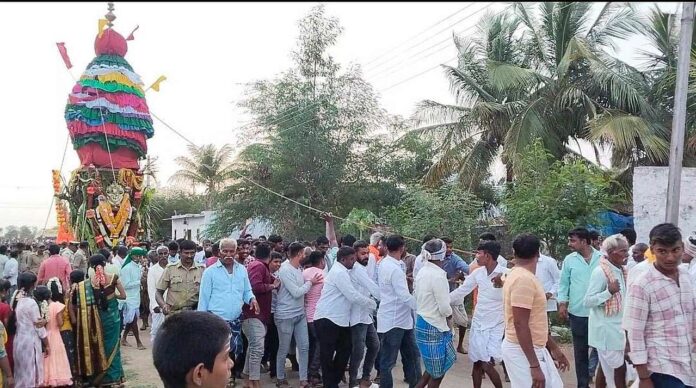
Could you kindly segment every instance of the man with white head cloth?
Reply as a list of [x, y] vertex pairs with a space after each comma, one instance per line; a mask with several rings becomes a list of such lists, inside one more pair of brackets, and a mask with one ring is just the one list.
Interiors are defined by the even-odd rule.
[[696, 284], [696, 260], [693, 259], [696, 257], [696, 234], [695, 236], [691, 236], [687, 239], [684, 240], [684, 251], [682, 257], [682, 262], [681, 266], [687, 271], [693, 283]]
[[456, 353], [452, 341], [452, 333], [447, 323], [447, 317], [452, 314], [449, 295], [449, 285], [446, 272], [441, 268], [446, 254], [446, 243], [439, 239], [433, 239], [424, 244], [420, 255], [424, 262], [422, 267], [416, 276], [414, 290], [417, 308], [417, 317], [415, 325], [416, 335], [416, 341], [425, 367], [425, 371], [417, 386], [437, 388], [440, 384], [446, 373], [452, 366], [456, 360]]

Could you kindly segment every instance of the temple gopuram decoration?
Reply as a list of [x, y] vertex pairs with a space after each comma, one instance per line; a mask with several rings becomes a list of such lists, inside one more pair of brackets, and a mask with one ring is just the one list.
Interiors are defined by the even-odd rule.
[[147, 156], [147, 141], [154, 135], [153, 122], [149, 112], [141, 79], [125, 58], [128, 49], [127, 40], [112, 28], [115, 18], [113, 4], [109, 2], [109, 11], [99, 23], [99, 31], [94, 44], [96, 56], [87, 66], [69, 95], [65, 111], [65, 118], [73, 146], [80, 160], [80, 165], [62, 185], [58, 184], [54, 173], [54, 187], [59, 205], [66, 202], [69, 210], [58, 213], [59, 228], [62, 220], [65, 227], [76, 239], [89, 241], [91, 245], [100, 248], [110, 248], [121, 244], [130, 245], [143, 239], [149, 222], [148, 210], [153, 191], [144, 185], [144, 176], [140, 163]]

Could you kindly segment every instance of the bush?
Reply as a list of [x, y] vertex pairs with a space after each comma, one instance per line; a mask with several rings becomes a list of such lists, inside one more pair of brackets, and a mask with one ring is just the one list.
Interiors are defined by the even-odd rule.
[[548, 243], [549, 251], [553, 257], [561, 257], [566, 251], [566, 240], [567, 232], [575, 227], [598, 224], [597, 213], [609, 208], [621, 198], [610, 193], [611, 180], [599, 169], [581, 160], [571, 159], [555, 161], [538, 140], [521, 159], [522, 166], [516, 180], [507, 187], [504, 203], [506, 217], [512, 234], [527, 232], [533, 233]]

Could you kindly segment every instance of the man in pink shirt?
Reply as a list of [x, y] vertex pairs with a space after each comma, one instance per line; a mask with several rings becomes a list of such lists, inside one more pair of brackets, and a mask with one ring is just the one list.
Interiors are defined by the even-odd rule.
[[54, 277], [60, 279], [63, 289], [66, 290], [69, 284], [68, 280], [71, 272], [71, 266], [67, 258], [59, 255], [60, 247], [54, 243], [49, 246], [49, 258], [43, 261], [39, 267], [38, 280], [39, 284], [47, 284], [48, 280]]
[[[310, 289], [305, 295], [305, 312], [308, 326], [309, 336], [309, 355], [308, 376], [312, 385], [320, 382], [320, 355], [318, 335], [314, 326], [314, 317], [317, 304], [320, 298], [323, 285], [323, 280], [312, 285]], [[305, 282], [309, 281], [318, 274], [323, 275], [325, 261], [324, 260], [324, 253], [320, 251], [314, 251], [309, 256], [304, 263], [303, 277]]]
[[211, 266], [216, 263], [219, 259], [218, 254], [219, 256], [219, 243], [216, 243], [211, 246], [212, 257], [206, 259], [206, 268]]

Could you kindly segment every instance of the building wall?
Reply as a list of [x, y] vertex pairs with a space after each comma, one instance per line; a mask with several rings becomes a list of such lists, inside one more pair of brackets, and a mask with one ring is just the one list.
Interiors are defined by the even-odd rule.
[[[653, 226], [665, 222], [667, 184], [668, 180], [668, 167], [638, 167], [634, 169], [633, 186], [633, 205], [635, 229], [638, 237], [638, 242], [648, 243], [649, 233]], [[679, 219], [678, 223], [685, 238], [690, 235], [696, 233], [696, 168], [684, 168], [682, 174]]]
[[[172, 229], [171, 236], [173, 239], [188, 238], [195, 242], [199, 242], [204, 239], [202, 236], [205, 229], [205, 217], [201, 215], [192, 215], [189, 217], [185, 217], [172, 219]], [[190, 231], [190, 236], [189, 238], [188, 231]], [[183, 224], [185, 220], [187, 224]]]
[[[203, 234], [207, 226], [213, 222], [215, 215], [215, 211], [204, 211], [200, 214], [191, 214], [175, 216], [172, 217], [172, 222], [171, 235], [172, 239], [188, 238], [187, 232], [190, 231], [190, 239], [195, 242], [200, 243], [204, 240]], [[251, 234], [255, 239], [264, 234], [267, 238], [272, 232], [270, 224], [259, 219], [254, 219], [252, 223], [247, 229], [247, 233]], [[236, 228], [230, 233], [229, 237], [234, 238], [239, 238], [240, 228]], [[183, 224], [185, 219], [188, 224]]]

